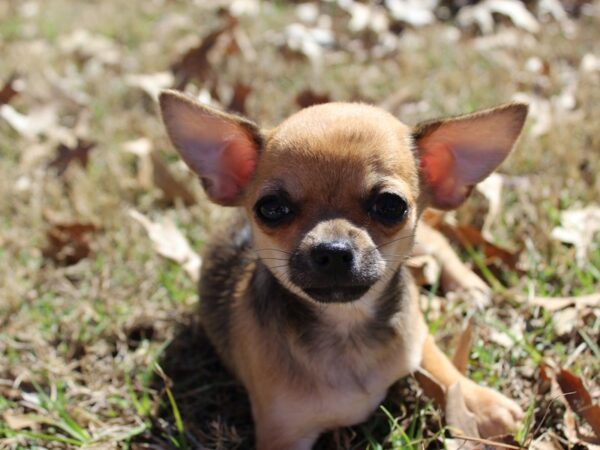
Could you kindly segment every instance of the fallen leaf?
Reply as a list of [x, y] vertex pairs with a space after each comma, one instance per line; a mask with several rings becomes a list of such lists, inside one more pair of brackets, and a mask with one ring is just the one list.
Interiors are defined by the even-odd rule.
[[246, 101], [248, 96], [251, 92], [252, 88], [248, 85], [238, 81], [233, 88], [233, 94], [231, 99], [227, 108], [230, 111], [238, 113], [242, 115], [246, 115]]
[[581, 378], [577, 376], [565, 369], [561, 369], [556, 375], [556, 379], [572, 410], [589, 424], [598, 438], [600, 438], [600, 406], [592, 404], [592, 399]]
[[558, 445], [555, 441], [548, 436], [543, 435], [533, 441], [530, 446], [531, 450], [562, 450], [562, 446]]
[[299, 23], [294, 23], [287, 26], [285, 30], [285, 45], [293, 52], [306, 56], [314, 65], [319, 65], [323, 58], [325, 48], [331, 48], [335, 42], [335, 38], [331, 29], [323, 27], [308, 27]]
[[528, 116], [533, 123], [529, 131], [532, 137], [538, 137], [547, 134], [551, 129], [555, 121], [554, 113], [552, 109], [552, 106], [549, 100], [540, 96], [526, 93], [518, 93], [513, 96], [513, 100], [519, 102], [526, 102], [529, 106], [529, 111]]
[[189, 189], [185, 185], [175, 178], [166, 164], [162, 160], [156, 150], [149, 153], [152, 166], [153, 183], [163, 192], [164, 198], [173, 203], [177, 199], [181, 199], [185, 205], [191, 205], [196, 203], [196, 199]]
[[582, 266], [586, 264], [588, 252], [599, 243], [595, 238], [600, 231], [600, 207], [593, 205], [580, 209], [573, 209], [562, 211], [560, 216], [561, 226], [557, 227], [552, 230], [552, 237], [562, 242], [574, 245], [576, 249], [576, 258], [578, 265]]
[[8, 410], [3, 412], [2, 416], [6, 424], [10, 429], [15, 430], [21, 430], [27, 428], [34, 428], [39, 422], [39, 420], [36, 420], [33, 415], [16, 413], [12, 411]]
[[483, 194], [488, 201], [489, 207], [482, 228], [482, 234], [489, 242], [492, 238], [491, 233], [491, 229], [496, 222], [501, 210], [501, 204], [503, 184], [503, 178], [500, 174], [492, 173], [483, 182], [476, 184], [476, 189]]
[[152, 74], [130, 74], [125, 76], [125, 83], [129, 86], [141, 89], [149, 95], [152, 99], [157, 100], [161, 91], [173, 85], [175, 79], [172, 73], [168, 72], [160, 72]]
[[452, 226], [444, 224], [439, 228], [443, 233], [459, 242], [464, 248], [475, 247], [481, 247], [486, 258], [486, 265], [490, 265], [494, 261], [500, 261], [511, 270], [515, 270], [519, 258], [520, 252], [507, 250], [491, 242], [485, 238], [480, 230], [470, 225], [462, 225]]
[[441, 267], [438, 261], [432, 255], [415, 255], [417, 256], [412, 256], [407, 260], [406, 265], [409, 269], [417, 285], [422, 286], [431, 286], [437, 283], [440, 277]]
[[494, 28], [494, 19], [493, 14], [499, 14], [507, 17], [512, 21], [514, 25], [531, 33], [537, 33], [540, 29], [540, 25], [536, 18], [530, 13], [522, 2], [518, 0], [485, 0], [472, 6], [466, 6], [462, 8], [457, 16], [457, 22], [464, 27], [473, 25], [477, 25], [484, 34], [489, 34], [493, 32]]
[[196, 199], [193, 193], [180, 181], [174, 176], [169, 168], [162, 160], [158, 152], [154, 150], [152, 142], [147, 138], [141, 138], [123, 143], [123, 149], [128, 152], [135, 154], [138, 158], [138, 181], [143, 188], [149, 190], [155, 187], [161, 189], [164, 199], [173, 204], [177, 199], [181, 199], [185, 205], [191, 205], [196, 203]]
[[586, 53], [581, 60], [580, 65], [580, 71], [588, 73], [596, 72], [600, 72], [600, 57], [597, 56], [591, 53]]
[[600, 307], [600, 293], [596, 293], [588, 295], [565, 297], [532, 297], [527, 300], [531, 305], [543, 307], [549, 311], [556, 311], [573, 305], [577, 308], [592, 307]]
[[537, 386], [537, 390], [538, 394], [543, 395], [551, 391], [552, 387], [552, 379], [548, 373], [547, 367], [545, 363], [540, 363], [538, 368], [539, 376], [537, 379], [538, 383]]
[[17, 88], [18, 82], [18, 78], [16, 74], [13, 74], [5, 83], [0, 92], [0, 105], [7, 104], [19, 93], [19, 89]]
[[446, 403], [446, 395], [445, 388], [428, 372], [421, 368], [414, 372], [415, 380], [417, 380], [426, 396], [432, 399], [436, 402], [438, 406], [443, 407]]
[[174, 88], [178, 90], [183, 90], [191, 80], [195, 79], [200, 82], [204, 81], [210, 68], [209, 59], [209, 53], [223, 34], [232, 30], [237, 22], [231, 17], [227, 24], [205, 36], [199, 45], [188, 50], [179, 61], [172, 65], [172, 70], [174, 77]]
[[326, 93], [320, 93], [316, 92], [311, 89], [305, 89], [298, 94], [295, 99], [296, 104], [301, 108], [306, 108], [314, 105], [326, 103], [331, 101], [330, 95]]
[[158, 222], [154, 222], [136, 210], [130, 210], [129, 215], [144, 227], [157, 252], [164, 257], [180, 264], [193, 281], [197, 281], [199, 276], [199, 271], [201, 264], [201, 259], [199, 255], [193, 251], [187, 240], [174, 223], [166, 217]]
[[578, 311], [574, 307], [570, 307], [561, 310], [552, 315], [552, 325], [555, 332], [557, 336], [563, 336], [568, 334], [572, 332], [575, 327], [577, 323], [578, 317]]
[[425, 1], [417, 0], [386, 0], [385, 4], [389, 9], [392, 16], [395, 20], [403, 22], [416, 27], [420, 27], [431, 24], [436, 20], [434, 10], [438, 2], [429, 0]]
[[90, 234], [98, 230], [95, 224], [87, 223], [61, 223], [52, 225], [46, 232], [48, 243], [42, 251], [43, 256], [53, 261], [58, 264], [67, 266], [75, 264], [85, 258], [91, 253], [90, 242]]
[[62, 143], [58, 145], [56, 157], [48, 164], [48, 168], [51, 168], [55, 170], [58, 176], [62, 176], [69, 167], [71, 163], [76, 162], [80, 164], [83, 168], [87, 167], [90, 151], [96, 146], [96, 142], [77, 138], [76, 146], [72, 148]]
[[32, 140], [43, 134], [49, 134], [58, 127], [58, 117], [55, 105], [46, 105], [33, 109], [28, 115], [20, 113], [9, 104], [0, 105], [0, 116], [16, 131], [25, 138]]
[[78, 58], [82, 63], [91, 60], [95, 63], [100, 63], [106, 65], [117, 65], [122, 58], [119, 46], [111, 39], [101, 34], [93, 33], [86, 29], [81, 28], [74, 30], [69, 34], [60, 36], [58, 44], [63, 52], [72, 54]]
[[448, 388], [446, 399], [446, 405], [445, 409], [446, 421], [452, 432], [455, 437], [465, 436], [474, 437], [479, 437], [476, 419], [474, 414], [468, 410], [459, 383], [456, 383]]
[[474, 335], [474, 320], [471, 316], [459, 336], [452, 360], [453, 364], [462, 374], [466, 374], [468, 367], [470, 353]]

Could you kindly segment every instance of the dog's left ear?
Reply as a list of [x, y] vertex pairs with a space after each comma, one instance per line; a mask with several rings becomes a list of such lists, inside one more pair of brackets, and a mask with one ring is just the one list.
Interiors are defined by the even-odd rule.
[[201, 104], [197, 101], [179, 92], [166, 90], [160, 94], [159, 103], [163, 121], [170, 139], [174, 146], [188, 166], [198, 175], [209, 198], [216, 203], [226, 206], [238, 205], [245, 189], [249, 183], [256, 167], [262, 141], [262, 136], [256, 124], [244, 118], [223, 112]]
[[494, 171], [507, 157], [520, 133], [527, 115], [528, 105], [519, 103], [514, 103], [472, 114], [443, 120], [426, 122], [418, 125], [412, 133], [418, 150], [420, 159], [421, 181], [429, 195], [431, 206], [441, 209], [452, 209], [458, 207], [469, 195], [473, 187]]

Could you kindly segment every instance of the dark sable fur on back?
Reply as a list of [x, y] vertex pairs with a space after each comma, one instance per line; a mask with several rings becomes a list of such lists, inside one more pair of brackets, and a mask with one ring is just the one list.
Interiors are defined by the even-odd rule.
[[240, 282], [246, 277], [251, 277], [249, 287], [252, 292], [249, 298], [256, 320], [262, 328], [270, 331], [279, 344], [281, 361], [287, 365], [287, 373], [293, 378], [302, 377], [304, 370], [294, 359], [290, 338], [309, 354], [318, 355], [323, 349], [343, 355], [350, 351], [375, 349], [385, 345], [395, 337], [397, 331], [390, 322], [393, 315], [400, 311], [408, 295], [406, 283], [411, 282], [410, 273], [402, 266], [393, 275], [377, 300], [374, 318], [358, 323], [349, 335], [341, 336], [324, 319], [320, 309], [328, 306], [309, 302], [298, 297], [283, 286], [258, 258], [251, 245], [251, 229], [244, 214], [236, 214], [222, 229], [220, 236], [212, 239], [205, 252], [205, 264], [202, 269], [200, 287], [202, 322], [217, 351], [228, 365], [231, 361], [230, 348], [230, 326], [231, 308], [234, 301], [238, 300]]
[[251, 246], [251, 228], [246, 218], [241, 212], [237, 212], [219, 227], [219, 232], [212, 236], [204, 252], [204, 258], [200, 278], [200, 285], [199, 290], [201, 319], [206, 332], [221, 357], [228, 366], [231, 362], [230, 349], [230, 326], [231, 308], [238, 283], [256, 260], [256, 255]]

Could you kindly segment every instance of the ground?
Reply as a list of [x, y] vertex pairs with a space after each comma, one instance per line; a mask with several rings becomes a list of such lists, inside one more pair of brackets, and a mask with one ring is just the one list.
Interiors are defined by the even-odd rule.
[[[469, 374], [475, 380], [509, 394], [529, 413], [512, 445], [529, 446], [536, 440], [556, 448], [588, 445], [572, 433], [575, 420], [583, 433], [592, 434], [581, 418], [574, 419], [550, 385], [553, 373], [564, 367], [581, 378], [597, 405], [600, 394], [600, 307], [597, 301], [560, 308], [531, 300], [535, 297], [582, 296], [600, 291], [600, 248], [591, 231], [591, 243], [577, 258], [578, 247], [557, 240], [551, 231], [564, 224], [563, 211], [598, 208], [600, 164], [599, 3], [563, 2], [583, 9], [561, 21], [536, 13], [541, 25], [537, 32], [516, 27], [505, 17], [494, 16], [493, 31], [484, 35], [475, 25], [458, 27], [454, 16], [420, 27], [394, 20], [387, 35], [375, 25], [372, 29], [348, 30], [350, 15], [334, 2], [314, 3], [321, 15], [320, 26], [330, 30], [334, 41], [321, 45], [308, 35], [314, 25], [287, 27], [301, 22], [296, 4], [277, 1], [260, 3], [260, 12], [251, 10], [259, 2], [8, 0], [0, 4], [0, 448], [253, 448], [252, 423], [243, 389], [223, 369], [198, 327], [196, 283], [184, 265], [161, 256], [139, 218], [173, 223], [199, 253], [219, 210], [208, 205], [199, 185], [167, 144], [151, 91], [176, 83], [246, 114], [267, 128], [299, 109], [297, 95], [312, 103], [310, 91], [341, 101], [363, 101], [383, 105], [407, 123], [471, 111], [518, 99], [531, 102], [531, 115], [515, 153], [502, 165], [500, 212], [485, 226], [487, 240], [508, 250], [511, 261], [486, 260], [482, 245], [452, 240], [465, 258], [493, 288], [492, 303], [477, 308], [471, 300], [437, 290], [435, 282], [423, 287], [423, 303], [431, 330], [449, 353], [469, 316], [478, 325], [469, 360]], [[442, 414], [411, 377], [394, 386], [384, 405], [366, 424], [324, 435], [318, 448], [441, 448], [449, 435]], [[446, 227], [459, 223], [480, 229], [489, 213], [487, 197], [477, 192], [461, 210], [445, 217]], [[224, 30], [206, 52], [199, 47], [185, 62], [184, 54], [205, 40], [209, 33]], [[189, 262], [189, 250], [179, 260]]]

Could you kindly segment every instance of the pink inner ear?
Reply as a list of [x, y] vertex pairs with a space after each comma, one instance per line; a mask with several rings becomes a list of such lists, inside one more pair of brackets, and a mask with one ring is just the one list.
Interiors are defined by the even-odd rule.
[[214, 198], [219, 200], [224, 203], [233, 203], [239, 194], [248, 183], [256, 167], [256, 151], [248, 141], [230, 140], [223, 147], [214, 161], [213, 175], [209, 177], [214, 184], [211, 194]]
[[456, 157], [449, 145], [441, 143], [437, 143], [421, 154], [421, 170], [425, 178], [425, 182], [429, 185], [433, 198], [433, 205], [442, 209], [449, 209], [454, 208], [464, 201], [470, 191], [470, 187], [464, 184], [465, 180], [461, 180], [460, 173], [456, 167]]
[[202, 179], [205, 190], [212, 200], [223, 205], [233, 205], [237, 203], [242, 192], [250, 180], [257, 163], [258, 153], [258, 144], [255, 140], [253, 133], [257, 132], [251, 123], [206, 108], [176, 94], [165, 94], [161, 99], [163, 117], [170, 137], [175, 147], [189, 167]]
[[433, 207], [444, 209], [456, 208], [467, 198], [475, 184], [480, 182], [497, 168], [511, 151], [513, 145], [521, 130], [526, 113], [526, 106], [515, 104], [457, 118], [426, 125], [416, 143], [419, 149], [422, 181], [428, 186]]

